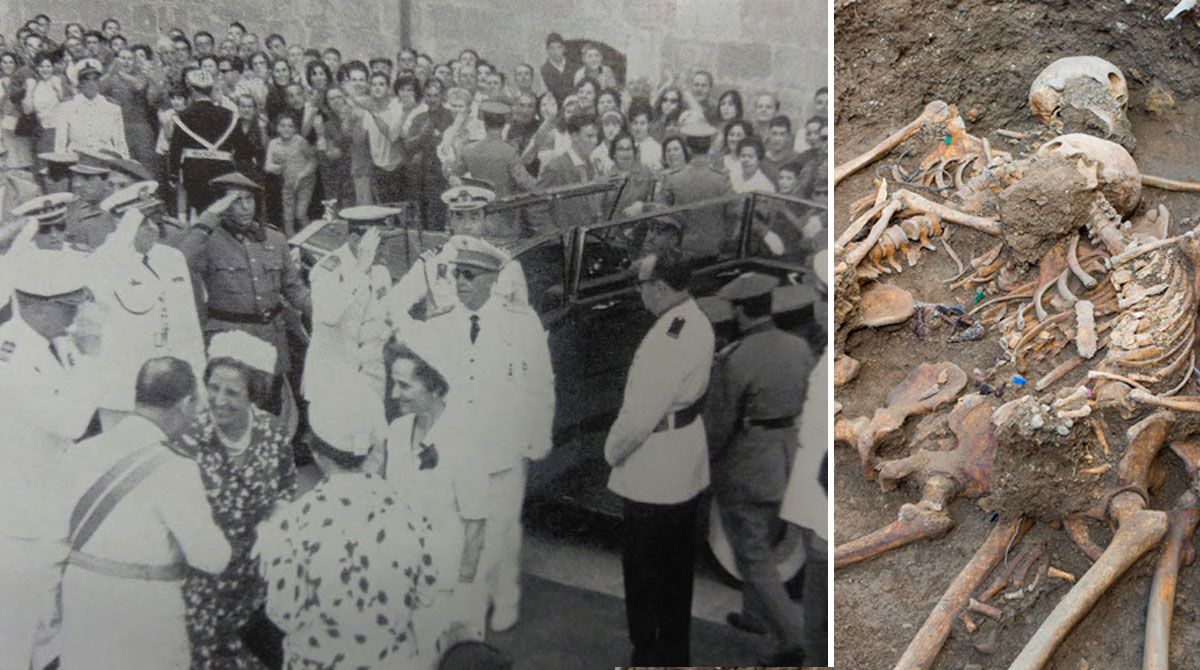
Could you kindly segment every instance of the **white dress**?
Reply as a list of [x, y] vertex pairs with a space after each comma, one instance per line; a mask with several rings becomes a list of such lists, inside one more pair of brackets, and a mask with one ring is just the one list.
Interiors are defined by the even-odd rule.
[[439, 584], [437, 605], [424, 613], [419, 624], [427, 629], [426, 635], [440, 635], [456, 624], [466, 625], [475, 639], [483, 639], [487, 601], [479, 585], [484, 571], [480, 564], [474, 583], [464, 585], [458, 579], [465, 543], [465, 530], [467, 521], [488, 519], [490, 508], [487, 473], [472, 465], [470, 454], [462, 440], [462, 433], [453, 429], [464, 421], [460, 413], [448, 407], [422, 440], [414, 441], [415, 415], [404, 415], [393, 421], [388, 430], [385, 469], [385, 478], [410, 507], [428, 517], [434, 530], [429, 539], [435, 567], [442, 578]]

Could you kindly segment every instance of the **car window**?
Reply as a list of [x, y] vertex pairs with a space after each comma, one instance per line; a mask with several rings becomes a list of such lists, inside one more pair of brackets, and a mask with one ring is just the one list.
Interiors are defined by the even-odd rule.
[[608, 226], [589, 230], [585, 233], [580, 268], [579, 297], [585, 297], [636, 286], [636, 272], [635, 262], [642, 257], [642, 241], [645, 236], [645, 222], [639, 221], [631, 224]]
[[540, 315], [563, 305], [565, 292], [564, 283], [564, 252], [561, 238], [554, 238], [545, 241], [519, 254], [517, 258], [521, 263], [525, 275], [529, 293], [529, 302]]
[[755, 194], [751, 202], [750, 231], [747, 243], [747, 254], [752, 256], [803, 263], [810, 254], [826, 245], [826, 217], [824, 208], [795, 199], [765, 194]]

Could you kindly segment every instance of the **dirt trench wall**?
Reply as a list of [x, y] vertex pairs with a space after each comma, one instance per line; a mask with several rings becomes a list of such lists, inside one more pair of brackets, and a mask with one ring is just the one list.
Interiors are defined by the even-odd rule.
[[975, 108], [979, 125], [991, 129], [1029, 118], [1027, 99], [1030, 84], [1045, 65], [1067, 55], [1090, 55], [1105, 58], [1123, 70], [1129, 86], [1132, 107], [1142, 106], [1153, 83], [1164, 85], [1177, 100], [1200, 94], [1200, 30], [1191, 12], [1170, 23], [1162, 20], [1174, 3], [1114, 0], [1088, 2], [1048, 1], [990, 2], [986, 0], [941, 1], [921, 0], [836, 0], [835, 45], [835, 123], [873, 124], [915, 118], [927, 102], [938, 98], [955, 103], [964, 115]]

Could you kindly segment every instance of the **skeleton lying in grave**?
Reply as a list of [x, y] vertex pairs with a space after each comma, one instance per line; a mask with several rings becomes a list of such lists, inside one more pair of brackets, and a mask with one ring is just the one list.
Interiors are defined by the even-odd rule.
[[[1200, 432], [1184, 416], [1200, 412], [1200, 396], [1179, 397], [1195, 371], [1198, 228], [1171, 236], [1171, 216], [1162, 205], [1136, 215], [1144, 186], [1200, 192], [1200, 184], [1143, 176], [1127, 150], [1134, 142], [1124, 111], [1127, 92], [1121, 70], [1097, 57], [1065, 58], [1047, 67], [1030, 89], [1031, 111], [1052, 131], [1081, 130], [1050, 139], [1025, 158], [1016, 159], [968, 133], [954, 106], [932, 101], [916, 120], [835, 170], [835, 184], [912, 138], [937, 143], [914, 167], [879, 167], [876, 192], [852, 204], [849, 225], [835, 244], [835, 386], [852, 385], [861, 365], [845, 354], [846, 338], [855, 329], [888, 327], [925, 317], [968, 320], [979, 336], [998, 337], [1005, 355], [983, 378], [1011, 369], [1022, 395], [1001, 405], [991, 388], [950, 362], [920, 364], [897, 385], [871, 417], [838, 418], [834, 441], [855, 448], [867, 476], [889, 490], [911, 480], [921, 489], [920, 501], [902, 506], [897, 521], [835, 548], [835, 566], [843, 568], [916, 541], [942, 537], [956, 524], [947, 507], [952, 499], [987, 496], [999, 516], [992, 533], [945, 594], [895, 667], [908, 670], [931, 667], [954, 626], [973, 634], [984, 617], [1000, 619], [1010, 603], [1060, 578], [1074, 583], [1010, 667], [1043, 669], [1071, 630], [1140, 557], [1159, 548], [1145, 632], [1144, 669], [1166, 669], [1177, 573], [1196, 558], [1191, 538], [1200, 519]], [[960, 270], [944, 284], [979, 296], [969, 309], [921, 305], [905, 290], [883, 281], [941, 247]], [[1052, 566], [1047, 553], [1018, 544], [1034, 520], [1058, 523], [1094, 565], [1079, 579]], [[1148, 509], [1155, 456], [1169, 449], [1183, 462], [1190, 487], [1169, 511]], [[965, 265], [947, 240], [957, 226], [994, 236], [995, 244]], [[1092, 522], [1116, 527], [1108, 547], [1099, 547], [1088, 532]], [[907, 455], [881, 460], [879, 453], [899, 450]]]

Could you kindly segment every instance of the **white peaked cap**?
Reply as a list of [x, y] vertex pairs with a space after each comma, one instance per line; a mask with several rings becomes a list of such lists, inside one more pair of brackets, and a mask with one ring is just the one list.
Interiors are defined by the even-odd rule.
[[276, 348], [268, 342], [242, 331], [233, 330], [218, 333], [213, 336], [208, 348], [209, 361], [219, 358], [228, 358], [242, 362], [250, 367], [270, 374], [274, 374], [277, 356]]

